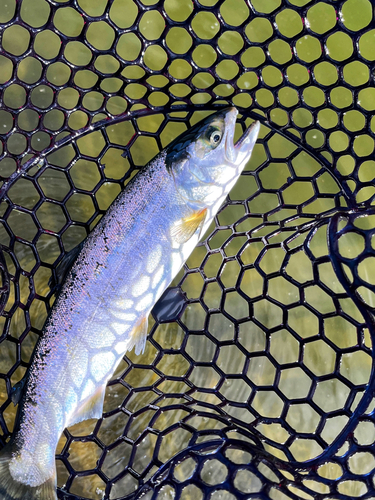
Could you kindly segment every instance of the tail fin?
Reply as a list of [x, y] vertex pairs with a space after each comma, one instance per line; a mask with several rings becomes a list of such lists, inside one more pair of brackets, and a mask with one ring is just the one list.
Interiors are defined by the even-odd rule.
[[56, 489], [56, 477], [49, 478], [44, 484], [34, 487], [28, 485], [17, 481], [13, 478], [9, 469], [9, 463], [12, 457], [13, 451], [13, 447], [12, 443], [8, 443], [0, 452], [0, 500], [57, 500]]

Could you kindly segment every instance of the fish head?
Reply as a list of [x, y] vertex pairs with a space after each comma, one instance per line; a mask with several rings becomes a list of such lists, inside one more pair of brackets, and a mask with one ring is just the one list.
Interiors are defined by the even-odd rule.
[[248, 128], [239, 140], [234, 145], [234, 139], [237, 111], [233, 106], [214, 113], [195, 125], [176, 139], [168, 146], [166, 158], [167, 169], [172, 175], [179, 193], [189, 205], [197, 207], [211, 207], [219, 198], [221, 199], [227, 194], [237, 180], [244, 167], [249, 160], [259, 132], [260, 124], [256, 122]]

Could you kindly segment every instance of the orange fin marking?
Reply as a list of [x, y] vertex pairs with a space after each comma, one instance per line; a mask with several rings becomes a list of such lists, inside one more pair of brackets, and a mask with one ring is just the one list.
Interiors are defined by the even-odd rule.
[[171, 232], [172, 237], [177, 243], [181, 244], [187, 242], [195, 233], [199, 227], [203, 226], [204, 221], [206, 217], [207, 212], [207, 208], [202, 209], [194, 212], [189, 216], [184, 218], [179, 221], [174, 223], [172, 227]]

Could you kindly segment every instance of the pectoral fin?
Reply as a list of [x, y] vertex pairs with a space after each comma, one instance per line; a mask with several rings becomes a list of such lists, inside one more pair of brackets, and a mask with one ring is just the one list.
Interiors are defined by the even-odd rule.
[[180, 244], [187, 242], [196, 232], [198, 228], [203, 226], [207, 212], [207, 208], [195, 211], [191, 215], [180, 220], [174, 223], [171, 230], [171, 235], [174, 241]]
[[129, 351], [135, 345], [135, 353], [136, 355], [140, 354], [144, 352], [147, 337], [148, 325], [148, 313], [147, 316], [143, 317], [134, 328], [130, 334], [130, 338]]

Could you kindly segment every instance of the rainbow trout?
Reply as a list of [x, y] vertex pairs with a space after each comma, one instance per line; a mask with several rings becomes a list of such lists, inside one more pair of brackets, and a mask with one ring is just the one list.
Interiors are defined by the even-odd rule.
[[64, 428], [86, 419], [101, 417], [106, 384], [125, 353], [134, 347], [137, 354], [144, 352], [147, 333], [147, 320], [150, 310], [178, 272], [209, 225], [250, 158], [260, 127], [259, 123], [253, 124], [235, 144], [233, 142], [237, 111], [234, 107], [219, 111], [198, 123], [175, 140], [144, 167], [117, 198], [85, 241], [77, 258], [69, 271], [45, 325], [23, 384], [23, 389], [19, 388], [19, 406], [14, 431], [10, 441], [0, 453], [0, 500], [57, 500], [56, 491], [55, 450]]

